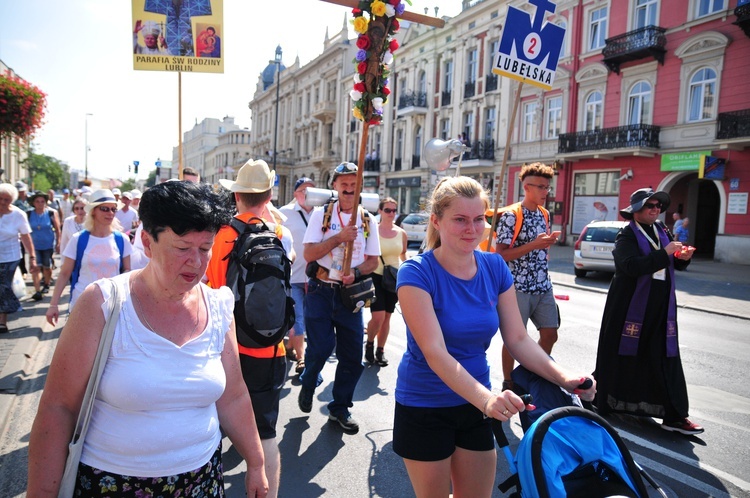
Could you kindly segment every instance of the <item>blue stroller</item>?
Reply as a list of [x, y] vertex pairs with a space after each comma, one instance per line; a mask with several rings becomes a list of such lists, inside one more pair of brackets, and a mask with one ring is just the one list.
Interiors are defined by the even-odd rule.
[[[537, 405], [537, 410], [522, 413], [522, 424], [525, 434], [513, 458], [501, 422], [493, 419], [493, 431], [498, 444], [505, 454], [512, 476], [498, 486], [504, 493], [515, 487], [511, 497], [532, 498], [552, 498], [565, 497], [586, 498], [617, 497], [645, 498], [649, 496], [643, 478], [664, 498], [665, 494], [654, 480], [634, 461], [629, 451], [615, 429], [601, 417], [594, 412], [575, 405], [581, 402], [576, 397], [532, 373], [527, 371], [533, 378], [533, 383], [526, 383]], [[556, 408], [550, 408], [549, 402], [558, 404]]]

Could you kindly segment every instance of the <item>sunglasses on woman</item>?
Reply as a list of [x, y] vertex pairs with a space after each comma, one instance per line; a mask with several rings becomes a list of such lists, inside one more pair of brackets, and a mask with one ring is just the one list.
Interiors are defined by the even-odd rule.
[[382, 211], [387, 214], [393, 214], [397, 212], [397, 209], [385, 208], [383, 208]]
[[98, 209], [103, 212], [108, 213], [108, 212], [115, 213], [118, 211], [118, 208], [116, 207], [98, 206]]

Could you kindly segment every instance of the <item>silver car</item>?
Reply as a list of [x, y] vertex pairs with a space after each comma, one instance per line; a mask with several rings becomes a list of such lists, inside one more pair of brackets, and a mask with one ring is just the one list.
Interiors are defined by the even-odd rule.
[[612, 255], [615, 239], [618, 233], [629, 222], [621, 221], [596, 221], [588, 224], [583, 230], [574, 246], [574, 272], [577, 277], [585, 277], [588, 271], [615, 272], [614, 260]]
[[406, 232], [408, 241], [411, 242], [417, 242], [421, 243], [425, 237], [429, 219], [429, 215], [424, 213], [411, 213], [402, 220], [400, 226]]

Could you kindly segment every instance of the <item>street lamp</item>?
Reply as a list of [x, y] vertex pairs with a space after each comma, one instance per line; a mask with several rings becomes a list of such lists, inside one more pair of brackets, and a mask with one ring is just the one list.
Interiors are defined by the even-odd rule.
[[278, 132], [279, 97], [280, 85], [280, 68], [282, 56], [282, 50], [279, 44], [275, 52], [275, 56], [274, 60], [269, 60], [269, 64], [276, 64], [276, 75], [277, 81], [276, 90], [275, 113], [274, 135], [273, 154], [273, 170], [276, 171], [277, 142]]
[[89, 150], [88, 139], [88, 117], [94, 115], [91, 113], [86, 113], [85, 116], [85, 175], [84, 180], [88, 180], [88, 154]]

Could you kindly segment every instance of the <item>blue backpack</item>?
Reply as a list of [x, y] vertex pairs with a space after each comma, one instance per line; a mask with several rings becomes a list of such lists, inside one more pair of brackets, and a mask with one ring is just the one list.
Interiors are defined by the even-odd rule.
[[[82, 258], [90, 237], [90, 232], [84, 229], [80, 233], [76, 250], [76, 258], [73, 271], [71, 277], [71, 287], [70, 292], [72, 293], [79, 278]], [[124, 253], [124, 237], [122, 233], [118, 231], [114, 231], [113, 234], [114, 235], [116, 244], [120, 254], [120, 273], [122, 273], [124, 269], [123, 255]]]

